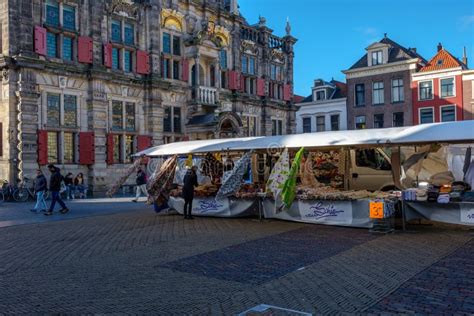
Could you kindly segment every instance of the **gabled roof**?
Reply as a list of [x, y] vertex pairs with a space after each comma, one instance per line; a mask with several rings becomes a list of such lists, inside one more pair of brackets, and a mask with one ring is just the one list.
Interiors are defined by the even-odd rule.
[[462, 69], [468, 69], [460, 60], [453, 56], [453, 55], [443, 48], [441, 48], [437, 53], [425, 66], [420, 69], [420, 72], [425, 72], [445, 69], [462, 67]]
[[[389, 54], [388, 63], [390, 63], [407, 60], [415, 58], [420, 58], [424, 63], [426, 60], [414, 50], [406, 48], [395, 42], [387, 37], [382, 38], [378, 43], [386, 44], [389, 45]], [[368, 67], [367, 52], [353, 65], [349, 69], [354, 69]], [[375, 43], [369, 46], [369, 47], [373, 46]]]
[[[331, 100], [343, 98], [347, 97], [347, 85], [344, 83], [333, 79], [329, 82], [324, 81], [324, 84], [320, 86], [328, 86], [332, 88], [332, 93], [328, 96], [327, 100]], [[313, 94], [311, 94], [299, 102], [295, 101], [295, 103], [309, 103], [314, 101], [313, 98]], [[312, 88], [315, 89], [315, 87]]]
[[298, 103], [302, 102], [305, 98], [305, 97], [298, 95], [294, 95], [293, 99], [294, 103]]

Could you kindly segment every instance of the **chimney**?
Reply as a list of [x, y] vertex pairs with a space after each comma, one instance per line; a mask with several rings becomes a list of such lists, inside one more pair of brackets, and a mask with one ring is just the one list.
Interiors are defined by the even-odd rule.
[[465, 68], [468, 68], [468, 62], [466, 50], [466, 47], [464, 47], [463, 50], [463, 55], [462, 60], [463, 64], [467, 67]]
[[442, 50], [443, 48], [442, 44], [440, 43], [438, 43], [437, 48], [437, 50], [438, 52]]

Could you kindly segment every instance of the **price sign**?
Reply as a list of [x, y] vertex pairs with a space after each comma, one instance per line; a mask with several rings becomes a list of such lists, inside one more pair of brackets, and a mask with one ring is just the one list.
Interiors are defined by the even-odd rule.
[[380, 219], [384, 218], [384, 203], [382, 202], [370, 201], [369, 204], [369, 217], [373, 219]]

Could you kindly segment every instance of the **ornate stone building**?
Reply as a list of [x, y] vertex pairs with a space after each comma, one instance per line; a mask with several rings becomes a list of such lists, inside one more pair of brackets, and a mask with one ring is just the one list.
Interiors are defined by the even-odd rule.
[[0, 155], [0, 177], [12, 181], [17, 178], [32, 177], [36, 168], [51, 163], [58, 164], [66, 172], [83, 172], [91, 189], [98, 192], [103, 191], [131, 160], [130, 155], [148, 146], [188, 139], [283, 134], [295, 131], [295, 111], [292, 99], [293, 67], [293, 47], [296, 42], [287, 23], [285, 37], [275, 36], [263, 17], [252, 26], [239, 14], [237, 0], [12, 0], [0, 2], [0, 66], [2, 70], [2, 82], [0, 126], [2, 144]]

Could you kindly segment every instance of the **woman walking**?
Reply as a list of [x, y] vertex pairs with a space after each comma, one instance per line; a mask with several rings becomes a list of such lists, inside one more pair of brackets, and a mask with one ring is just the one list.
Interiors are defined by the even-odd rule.
[[44, 197], [44, 193], [46, 192], [47, 188], [47, 182], [46, 177], [45, 177], [40, 169], [38, 169], [37, 172], [37, 176], [35, 180], [34, 187], [35, 192], [36, 196], [36, 202], [35, 207], [30, 211], [35, 213], [39, 211], [43, 211], [42, 212], [46, 211], [47, 207]]

